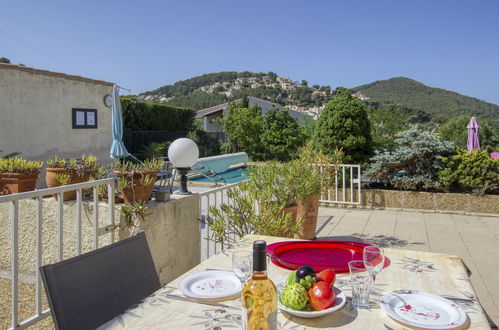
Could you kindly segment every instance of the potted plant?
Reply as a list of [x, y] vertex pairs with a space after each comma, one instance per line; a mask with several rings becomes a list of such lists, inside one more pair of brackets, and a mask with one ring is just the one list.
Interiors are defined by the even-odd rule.
[[[46, 183], [49, 188], [56, 187], [63, 185], [80, 183], [86, 181], [91, 177], [96, 177], [100, 171], [100, 167], [97, 162], [97, 158], [92, 155], [83, 155], [81, 159], [61, 159], [57, 156], [47, 161], [46, 176]], [[76, 199], [76, 191], [69, 191], [64, 193], [63, 198], [64, 201]], [[53, 196], [57, 199], [57, 193]]]
[[326, 155], [320, 151], [314, 149], [312, 143], [309, 143], [300, 149], [300, 159], [289, 162], [289, 180], [293, 180], [296, 190], [297, 218], [301, 218], [303, 222], [300, 229], [294, 237], [304, 239], [314, 239], [316, 230], [320, 195], [327, 193], [335, 179], [335, 172], [341, 162], [343, 155], [343, 151], [336, 149], [332, 156]]
[[140, 164], [135, 164], [128, 161], [120, 163], [114, 171], [118, 178], [118, 185], [124, 199], [125, 203], [130, 204], [140, 201], [147, 202], [151, 196], [158, 171], [164, 166], [164, 160], [160, 159], [154, 159], [152, 160], [147, 160]]
[[34, 190], [36, 188], [36, 184], [43, 162], [37, 161], [30, 161], [17, 157], [12, 158], [0, 158], [0, 192], [3, 194], [8, 194], [17, 193]]
[[279, 201], [270, 202], [258, 199], [264, 195], [256, 193], [255, 186], [249, 181], [239, 183], [238, 187], [227, 190], [227, 197], [230, 202], [222, 204], [218, 207], [214, 206], [210, 206], [210, 213], [211, 217], [204, 222], [210, 227], [210, 235], [209, 239], [218, 243], [222, 244], [222, 248], [235, 244], [242, 237], [248, 234], [252, 234], [274, 236], [283, 236], [284, 233], [290, 233], [291, 237], [298, 232], [301, 224], [300, 220], [297, 221], [291, 218], [291, 214], [283, 212], [285, 205]]

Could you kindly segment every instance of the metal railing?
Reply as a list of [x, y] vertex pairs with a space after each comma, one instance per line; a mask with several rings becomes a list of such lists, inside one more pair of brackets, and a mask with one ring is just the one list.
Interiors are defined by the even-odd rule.
[[223, 204], [230, 204], [234, 202], [227, 196], [227, 190], [239, 187], [240, 182], [232, 184], [223, 186], [200, 193], [199, 211], [201, 223], [201, 248], [200, 253], [201, 257], [201, 261], [203, 261], [222, 250], [222, 245], [211, 240], [209, 238], [212, 233], [209, 226], [205, 223], [211, 221], [210, 207], [214, 206], [218, 207]]
[[[99, 245], [99, 237], [106, 234], [110, 234], [110, 242], [114, 242], [114, 234], [110, 229], [114, 227], [114, 195], [115, 189], [114, 178], [100, 180], [26, 192], [15, 194], [0, 196], [0, 203], [11, 203], [11, 260], [10, 264], [11, 296], [11, 329], [24, 329], [42, 320], [50, 314], [50, 309], [43, 310], [42, 291], [42, 282], [38, 268], [42, 265], [43, 196], [57, 194], [56, 227], [56, 258], [58, 262], [64, 259], [64, 203], [63, 198], [64, 192], [76, 191], [76, 256], [82, 253], [82, 202], [84, 189], [92, 189], [93, 195], [93, 249], [97, 249]], [[19, 242], [19, 217], [20, 211], [19, 202], [26, 199], [36, 199], [35, 230], [35, 272], [36, 276], [35, 291], [35, 306], [36, 314], [23, 320], [19, 320]], [[98, 186], [107, 186], [108, 210], [108, 226], [99, 228], [99, 198]]]
[[330, 182], [329, 187], [323, 187], [322, 193], [319, 202], [337, 204], [341, 204], [360, 205], [362, 196], [361, 193], [361, 170], [360, 165], [342, 164], [337, 165], [333, 164], [323, 165], [325, 164], [312, 164], [315, 166], [320, 166], [320, 171], [324, 177], [328, 175], [329, 179], [324, 181]]

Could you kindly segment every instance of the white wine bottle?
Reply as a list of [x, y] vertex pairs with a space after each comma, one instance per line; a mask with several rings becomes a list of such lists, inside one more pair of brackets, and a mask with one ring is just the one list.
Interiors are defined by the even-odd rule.
[[264, 330], [277, 329], [277, 291], [275, 285], [267, 276], [266, 242], [261, 240], [253, 242], [253, 270], [252, 277], [247, 280], [242, 290], [242, 297], [243, 313], [242, 318], [244, 330]]

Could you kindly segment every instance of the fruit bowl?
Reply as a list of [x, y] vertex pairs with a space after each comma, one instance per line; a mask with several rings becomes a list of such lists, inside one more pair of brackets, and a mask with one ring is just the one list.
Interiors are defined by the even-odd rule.
[[294, 316], [305, 318], [315, 318], [323, 316], [331, 313], [336, 311], [340, 309], [345, 305], [346, 301], [346, 297], [344, 293], [338, 288], [334, 287], [336, 297], [334, 302], [332, 306], [324, 310], [319, 311], [309, 310], [296, 310], [286, 306], [281, 303], [280, 298], [282, 289], [286, 286], [285, 282], [277, 285], [278, 295], [278, 307], [279, 309], [288, 313]]

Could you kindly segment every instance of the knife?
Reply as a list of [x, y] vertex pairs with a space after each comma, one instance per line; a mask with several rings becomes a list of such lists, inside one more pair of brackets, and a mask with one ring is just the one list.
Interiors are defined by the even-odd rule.
[[230, 306], [223, 304], [212, 302], [203, 301], [189, 298], [172, 294], [165, 293], [161, 295], [168, 298], [174, 299], [191, 302], [208, 305], [215, 306], [219, 307], [230, 308]]

